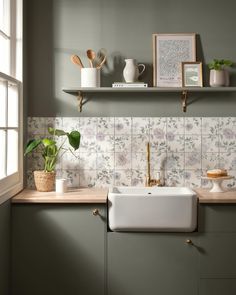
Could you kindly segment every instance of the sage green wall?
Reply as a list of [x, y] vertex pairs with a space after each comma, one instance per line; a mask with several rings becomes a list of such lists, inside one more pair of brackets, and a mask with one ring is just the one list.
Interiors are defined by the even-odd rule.
[[0, 205], [0, 294], [2, 295], [6, 295], [10, 294], [9, 288], [10, 286], [10, 233], [10, 201], [8, 201], [3, 204]]
[[[151, 83], [152, 77], [152, 33], [173, 33], [194, 32], [198, 33], [197, 42], [197, 51], [198, 59], [206, 63], [215, 58], [228, 58], [236, 61], [235, 15], [236, 7], [236, 0], [223, 1], [219, 0], [147, 0], [143, 1], [133, 0], [25, 0], [27, 10], [26, 29], [26, 45], [27, 55], [26, 59], [28, 102], [29, 107], [28, 112], [29, 116], [156, 116], [183, 116], [180, 104], [180, 97], [175, 94], [138, 94], [126, 95], [122, 94], [90, 95], [89, 101], [85, 106], [82, 114], [78, 114], [76, 106], [76, 98], [62, 92], [62, 87], [78, 86], [80, 82], [80, 73], [78, 68], [70, 62], [70, 55], [74, 53], [80, 55], [86, 64], [85, 52], [89, 47], [97, 50], [102, 47], [108, 49], [109, 57], [107, 67], [104, 68], [102, 76], [102, 86], [110, 86], [112, 82], [121, 80], [124, 63], [124, 58], [134, 58], [146, 64], [147, 70], [143, 77], [144, 81]], [[236, 116], [236, 93], [224, 94], [195, 94], [190, 97], [191, 103], [188, 109], [187, 116]], [[208, 83], [208, 71], [204, 66], [205, 82]], [[236, 71], [232, 75], [232, 84], [236, 85]]]

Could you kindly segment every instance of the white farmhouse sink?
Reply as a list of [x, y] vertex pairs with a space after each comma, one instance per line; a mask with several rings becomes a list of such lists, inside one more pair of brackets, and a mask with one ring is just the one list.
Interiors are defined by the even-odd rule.
[[197, 198], [195, 193], [190, 189], [186, 187], [152, 187], [148, 188], [144, 187], [114, 187], [109, 190], [108, 198], [109, 206], [109, 226], [112, 231], [159, 232], [191, 232], [195, 230], [197, 223]]

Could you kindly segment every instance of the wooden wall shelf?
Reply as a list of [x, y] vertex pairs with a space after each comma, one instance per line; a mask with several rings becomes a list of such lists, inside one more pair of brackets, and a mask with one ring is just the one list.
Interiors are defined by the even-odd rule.
[[104, 87], [95, 88], [75, 87], [62, 88], [62, 90], [66, 93], [77, 96], [79, 105], [78, 109], [80, 113], [82, 111], [83, 101], [85, 95], [91, 93], [104, 93], [102, 94], [111, 93], [167, 93], [173, 93], [180, 94], [181, 98], [183, 112], [186, 112], [187, 108], [187, 101], [189, 93], [210, 93], [223, 92], [221, 93], [230, 92], [236, 92], [236, 87], [179, 87], [147, 87], [143, 88], [139, 87], [120, 88]]

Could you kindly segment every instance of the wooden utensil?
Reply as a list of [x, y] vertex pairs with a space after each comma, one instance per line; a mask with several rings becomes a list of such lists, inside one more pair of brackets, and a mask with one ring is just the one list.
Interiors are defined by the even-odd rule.
[[94, 68], [93, 63], [94, 58], [95, 60], [96, 54], [92, 49], [88, 49], [87, 52], [87, 56], [89, 60], [90, 64], [90, 67], [93, 68], [93, 66]]
[[84, 66], [79, 56], [75, 55], [72, 55], [71, 58], [72, 63], [73, 63], [77, 65], [81, 68], [84, 68]]
[[107, 56], [104, 56], [102, 62], [101, 60], [100, 64], [98, 64], [96, 68], [99, 69], [101, 68], [106, 61]]
[[97, 53], [97, 55], [94, 61], [94, 65], [95, 63], [97, 69], [98, 64], [99, 66], [102, 61], [105, 55], [106, 57], [107, 53], [107, 50], [105, 48], [101, 48]]

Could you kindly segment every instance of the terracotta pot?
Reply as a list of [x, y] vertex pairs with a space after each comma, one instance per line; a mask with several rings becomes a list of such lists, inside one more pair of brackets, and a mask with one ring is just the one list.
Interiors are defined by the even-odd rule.
[[54, 190], [55, 179], [56, 173], [54, 172], [36, 171], [34, 171], [34, 178], [37, 191], [44, 192], [49, 192]]

